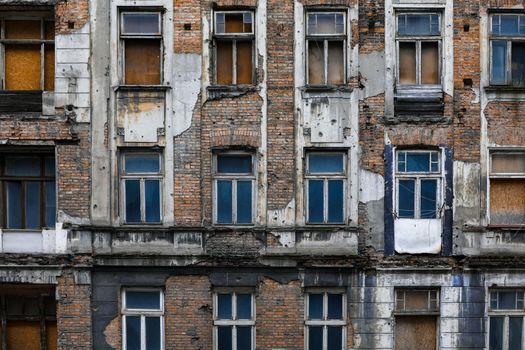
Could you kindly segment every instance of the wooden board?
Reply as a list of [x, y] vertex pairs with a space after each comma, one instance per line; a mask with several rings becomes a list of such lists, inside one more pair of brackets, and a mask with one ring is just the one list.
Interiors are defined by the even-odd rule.
[[490, 212], [491, 224], [525, 224], [525, 179], [491, 179], [490, 184]]
[[40, 322], [36, 321], [11, 321], [7, 320], [7, 348], [10, 350], [40, 350]]
[[47, 349], [45, 350], [57, 350], [58, 334], [57, 329], [57, 325], [56, 321], [47, 321], [46, 324], [46, 345]]
[[130, 85], [158, 85], [161, 83], [160, 74], [161, 69], [160, 52], [160, 40], [142, 39], [125, 40], [125, 84]]
[[233, 49], [232, 42], [228, 41], [218, 41], [217, 43], [216, 56], [216, 66], [217, 84], [224, 85], [232, 85], [232, 73], [233, 75], [232, 66], [233, 64], [232, 47]]
[[41, 69], [40, 65], [41, 59], [41, 49], [40, 45], [11, 45], [5, 45], [5, 90], [40, 90], [40, 73]]
[[437, 347], [437, 335], [436, 331], [437, 323], [437, 316], [396, 316], [395, 321], [395, 350], [435, 350]]
[[252, 41], [237, 41], [237, 84], [252, 84], [253, 67], [252, 64], [253, 61], [252, 56]]

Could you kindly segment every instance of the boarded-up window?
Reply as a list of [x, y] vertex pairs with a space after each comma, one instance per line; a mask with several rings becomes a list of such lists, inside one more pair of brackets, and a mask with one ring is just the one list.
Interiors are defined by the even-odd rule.
[[525, 224], [525, 152], [493, 152], [491, 156], [490, 189], [490, 216], [491, 224], [502, 225]]
[[217, 11], [215, 15], [214, 41], [215, 45], [215, 83], [219, 85], [246, 85], [253, 84], [254, 68], [254, 39], [253, 12], [245, 11]]
[[346, 71], [345, 58], [346, 60], [346, 14], [342, 12], [309, 12], [307, 15], [307, 31], [306, 35], [307, 57], [307, 84], [312, 85], [343, 85], [346, 81], [345, 77]]
[[124, 84], [129, 85], [159, 85], [162, 81], [161, 76], [162, 58], [162, 42], [161, 19], [159, 12], [123, 12], [121, 15], [121, 40], [123, 52], [123, 58]]

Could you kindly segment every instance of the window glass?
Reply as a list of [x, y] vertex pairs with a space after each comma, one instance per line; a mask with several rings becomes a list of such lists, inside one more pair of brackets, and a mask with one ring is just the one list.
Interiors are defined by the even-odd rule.
[[525, 85], [525, 43], [521, 42], [512, 42], [512, 55], [511, 59], [512, 69], [512, 85], [517, 86], [521, 86]]
[[217, 223], [232, 223], [233, 218], [232, 213], [232, 181], [225, 181], [221, 180], [217, 182]]
[[439, 47], [438, 42], [421, 42], [421, 67], [422, 75], [421, 79], [423, 84], [439, 84]]
[[230, 326], [218, 326], [217, 329], [218, 345], [218, 349], [223, 350], [232, 350], [232, 327]]
[[324, 180], [308, 180], [308, 218], [310, 223], [323, 223], [324, 213]]
[[146, 340], [146, 350], [161, 350], [161, 322], [160, 317], [145, 317], [146, 325], [146, 334], [145, 332]]
[[158, 154], [126, 154], [125, 159], [125, 172], [129, 174], [136, 173], [156, 173], [160, 172], [160, 158]]
[[221, 319], [232, 319], [232, 295], [230, 294], [218, 294], [217, 298], [218, 306], [218, 318]]
[[316, 13], [312, 13], [308, 14], [307, 21], [308, 19], [307, 35], [343, 35], [345, 31], [344, 20], [344, 15], [341, 13], [325, 13], [320, 12]]
[[126, 350], [141, 350], [141, 327], [140, 322], [141, 324], [140, 316], [126, 316]]
[[309, 155], [308, 159], [309, 161], [309, 165], [308, 169], [310, 173], [331, 173], [344, 172], [344, 160], [342, 154], [329, 154], [315, 153]]
[[26, 182], [25, 191], [25, 229], [38, 229], [40, 226], [40, 206], [41, 202], [40, 197], [40, 182]]
[[54, 157], [46, 157], [45, 160], [45, 175], [48, 176], [55, 176], [55, 161]]
[[237, 224], [248, 224], [252, 222], [252, 181], [237, 181]]
[[145, 216], [146, 222], [160, 222], [160, 180], [145, 180]]
[[308, 329], [309, 334], [308, 335], [308, 349], [311, 350], [323, 350], [323, 327], [319, 326], [310, 326]]
[[26, 156], [18, 156], [14, 157], [5, 157], [5, 174], [12, 176], [40, 176], [40, 159], [36, 157]]
[[506, 84], [506, 74], [507, 66], [506, 62], [507, 52], [507, 41], [492, 41], [492, 59], [491, 82], [493, 84]]
[[518, 317], [509, 317], [509, 349], [516, 350], [522, 350], [522, 341], [523, 319], [523, 315]]
[[308, 80], [309, 84], [314, 85], [319, 85], [324, 84], [324, 41], [308, 40]]
[[416, 66], [417, 62], [416, 53], [416, 42], [399, 42], [399, 80], [400, 84], [417, 84], [417, 70]]
[[251, 319], [252, 317], [252, 313], [251, 309], [252, 303], [252, 299], [251, 294], [238, 294], [236, 295], [237, 301], [237, 319]]
[[318, 319], [320, 319], [319, 320], [323, 318], [323, 294], [309, 294], [309, 299], [308, 297], [309, 303], [309, 319], [313, 320]]
[[432, 219], [437, 217], [436, 211], [437, 209], [437, 179], [429, 179], [427, 180], [421, 180], [421, 211], [420, 218], [425, 219]]
[[494, 15], [492, 18], [492, 32], [494, 35], [509, 36], [514, 36], [525, 35], [525, 16], [515, 15]]
[[45, 182], [45, 193], [46, 197], [45, 202], [45, 208], [46, 212], [45, 219], [45, 223], [47, 227], [55, 227], [56, 203], [56, 189], [55, 182], [47, 181], [49, 182]]
[[217, 173], [252, 173], [252, 155], [238, 155], [234, 156], [220, 155], [217, 158]]
[[246, 12], [219, 12], [215, 14], [216, 27], [216, 34], [230, 34], [253, 33], [253, 22], [252, 13]]
[[237, 329], [237, 350], [251, 350], [252, 348], [252, 341], [251, 337], [252, 327], [250, 326], [238, 326]]
[[160, 292], [156, 291], [126, 291], [126, 309], [161, 309], [160, 300]]
[[328, 319], [342, 319], [343, 317], [343, 298], [342, 294], [328, 294]]
[[343, 341], [342, 334], [342, 327], [335, 327], [329, 326], [327, 332], [328, 340], [327, 349], [330, 350], [341, 350], [342, 348]]
[[160, 17], [158, 13], [124, 13], [122, 16], [123, 23], [122, 30], [122, 34], [145, 34], [149, 35], [154, 34], [160, 34]]
[[328, 41], [328, 84], [340, 85], [344, 83], [344, 50], [343, 41]]
[[131, 223], [137, 223], [141, 222], [141, 209], [140, 186], [140, 180], [125, 180], [125, 196], [126, 222]]
[[18, 182], [6, 182], [7, 198], [7, 228], [11, 228], [16, 229], [22, 228], [21, 202], [22, 185]]
[[407, 153], [407, 163], [406, 172], [429, 172], [430, 160], [430, 153]]
[[343, 207], [344, 195], [345, 191], [343, 186], [345, 182], [342, 180], [328, 180], [328, 223], [342, 223], [344, 220], [344, 211]]
[[490, 338], [489, 342], [490, 346], [490, 350], [503, 350], [503, 333], [504, 317], [493, 317], [493, 315], [490, 319]]
[[399, 180], [398, 192], [399, 192], [398, 202], [399, 210], [398, 216], [401, 218], [414, 218], [415, 214], [415, 180]]
[[405, 36], [411, 35], [415, 36], [420, 35], [439, 35], [440, 33], [439, 16], [436, 14], [407, 14], [403, 15], [398, 15], [398, 34]]

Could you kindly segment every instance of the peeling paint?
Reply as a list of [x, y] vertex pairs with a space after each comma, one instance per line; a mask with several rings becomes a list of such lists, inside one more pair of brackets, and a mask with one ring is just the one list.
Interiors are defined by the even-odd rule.
[[173, 66], [178, 68], [174, 74], [173, 81], [173, 103], [174, 125], [174, 136], [179, 136], [191, 127], [194, 110], [197, 106], [198, 97], [200, 92], [201, 86], [202, 56], [197, 54], [173, 54]]

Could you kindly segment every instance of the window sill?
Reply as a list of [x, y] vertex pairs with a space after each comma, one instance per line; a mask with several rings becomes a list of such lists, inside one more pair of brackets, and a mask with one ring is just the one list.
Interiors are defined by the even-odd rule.
[[207, 89], [210, 99], [215, 99], [233, 97], [239, 97], [244, 95], [250, 92], [256, 92], [258, 89], [256, 85], [209, 85]]
[[517, 86], [503, 85], [499, 86], [495, 85], [490, 85], [485, 87], [485, 91], [487, 92], [491, 92], [514, 93], [525, 93], [525, 86]]
[[306, 85], [301, 89], [305, 92], [352, 92], [353, 90], [352, 88], [346, 85]]
[[166, 85], [119, 85], [114, 87], [114, 91], [166, 91], [171, 89], [173, 87]]
[[487, 226], [488, 229], [492, 229], [511, 230], [515, 230], [520, 231], [525, 229], [525, 224], [491, 224]]

